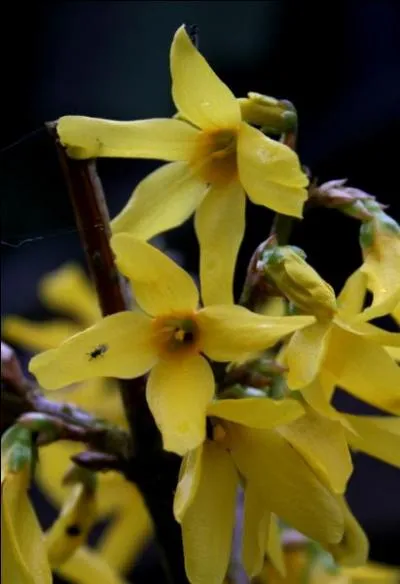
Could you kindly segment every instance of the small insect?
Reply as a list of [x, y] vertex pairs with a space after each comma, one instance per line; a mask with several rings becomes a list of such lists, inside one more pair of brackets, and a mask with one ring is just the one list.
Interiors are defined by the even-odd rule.
[[88, 353], [89, 359], [90, 361], [102, 356], [106, 353], [108, 349], [108, 345], [104, 344], [103, 344], [96, 346], [93, 350]]

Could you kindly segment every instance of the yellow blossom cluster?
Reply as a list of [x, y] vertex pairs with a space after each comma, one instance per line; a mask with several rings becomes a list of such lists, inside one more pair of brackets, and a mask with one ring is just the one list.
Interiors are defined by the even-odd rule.
[[[77, 266], [69, 265], [46, 277], [40, 285], [40, 296], [48, 307], [69, 317], [36, 324], [13, 316], [3, 322], [5, 337], [38, 353], [30, 362], [29, 370], [54, 399], [67, 399], [117, 424], [125, 425], [115, 380], [146, 376], [146, 399], [163, 441], [163, 448], [183, 457], [172, 510], [182, 529], [187, 578], [193, 584], [222, 584], [228, 571], [238, 491], [245, 493], [241, 560], [248, 576], [269, 583], [304, 581], [294, 569], [293, 558], [282, 553], [278, 518], [320, 545], [345, 569], [332, 577], [313, 567], [307, 581], [313, 584], [363, 582], [363, 571], [381, 571], [381, 582], [391, 582], [392, 574], [376, 567], [353, 569], [367, 562], [369, 541], [345, 502], [346, 487], [353, 470], [351, 449], [360, 450], [400, 468], [400, 404], [399, 333], [389, 333], [370, 321], [386, 315], [399, 319], [400, 293], [400, 236], [398, 226], [377, 212], [362, 230], [363, 265], [347, 280], [339, 297], [294, 247], [273, 245], [261, 256], [257, 268], [282, 299], [283, 313], [269, 315], [269, 308], [251, 310], [234, 302], [233, 281], [237, 257], [245, 229], [245, 193], [251, 202], [300, 219], [307, 196], [307, 178], [293, 149], [266, 135], [246, 115], [249, 101], [236, 99], [209, 66], [181, 26], [174, 36], [170, 56], [172, 94], [178, 113], [174, 118], [122, 122], [67, 115], [56, 124], [60, 140], [71, 158], [84, 159], [103, 157], [154, 158], [169, 162], [141, 181], [121, 213], [112, 221], [111, 245], [119, 271], [129, 280], [136, 308], [101, 318], [94, 293]], [[151, 532], [151, 523], [138, 489], [115, 473], [99, 477], [92, 519], [114, 516], [95, 554], [83, 545], [64, 556], [50, 544], [57, 539], [56, 527], [46, 535], [51, 566], [75, 582], [117, 583]], [[40, 539], [41, 535], [26, 495], [25, 473], [6, 468], [4, 486], [5, 548], [11, 572], [24, 574], [17, 580], [4, 579], [5, 583], [37, 584], [51, 582], [43, 550], [35, 552], [39, 539], [26, 537], [23, 516]], [[186, 221], [193, 213], [200, 250], [200, 291], [190, 275], [147, 240]], [[234, 395], [220, 389], [215, 373], [217, 363], [227, 370], [249, 363], [258, 368], [268, 352], [280, 367], [278, 376], [283, 390], [278, 397], [267, 390], [253, 394], [244, 383]], [[62, 506], [65, 496], [59, 484], [75, 446], [58, 442], [41, 448], [37, 476], [40, 485], [55, 503]], [[391, 415], [350, 416], [336, 410], [331, 400], [337, 386]], [[86, 492], [81, 488], [65, 512], [79, 514]], [[275, 109], [276, 101], [258, 99], [256, 112]], [[372, 293], [372, 303], [365, 307], [367, 289]], [[19, 482], [11, 498], [11, 481]]]

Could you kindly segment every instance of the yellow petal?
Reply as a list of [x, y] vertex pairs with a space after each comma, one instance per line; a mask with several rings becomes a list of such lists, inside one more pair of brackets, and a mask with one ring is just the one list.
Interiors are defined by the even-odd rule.
[[345, 417], [350, 423], [357, 433], [348, 433], [348, 441], [353, 448], [361, 451], [400, 468], [400, 417], [365, 416], [345, 415]]
[[392, 315], [396, 322], [400, 325], [400, 301], [394, 309], [393, 308]]
[[146, 158], [170, 161], [181, 161], [191, 159], [197, 143], [198, 131], [186, 122], [173, 119], [154, 119], [125, 122], [79, 116], [64, 116], [57, 122], [57, 130], [61, 142], [67, 150], [70, 157], [78, 159], [84, 159], [104, 157], [131, 158]]
[[352, 584], [398, 584], [400, 577], [400, 570], [390, 566], [386, 566], [382, 564], [369, 563], [367, 565], [353, 568], [344, 568], [344, 573], [348, 575]]
[[152, 331], [151, 320], [146, 316], [138, 312], [126, 311], [106, 317], [97, 324], [65, 341], [58, 349], [49, 350], [34, 357], [29, 364], [29, 369], [37, 378], [41, 386], [47, 389], [54, 389], [95, 377], [102, 377], [133, 378], [143, 374], [150, 369], [157, 359], [156, 352], [152, 342]]
[[88, 277], [79, 265], [70, 263], [60, 267], [56, 270], [45, 275], [41, 280], [39, 284], [38, 291], [39, 296], [44, 305], [57, 312], [61, 312], [71, 317], [77, 318], [80, 323], [89, 326], [93, 324], [99, 319], [101, 315], [96, 294], [92, 286]]
[[233, 528], [234, 524], [237, 481], [237, 475], [230, 457], [227, 452], [220, 448], [214, 442], [206, 441], [203, 448], [201, 463], [201, 476], [194, 499], [181, 520], [186, 572], [189, 580], [193, 584], [221, 584], [227, 571], [231, 547]]
[[337, 384], [360, 399], [391, 413], [400, 414], [400, 369], [383, 348], [365, 338], [333, 325], [332, 330], [329, 349], [324, 365], [327, 370], [336, 377]]
[[374, 303], [363, 310], [358, 316], [358, 320], [364, 321], [376, 319], [381, 317], [392, 313], [400, 299], [400, 286], [393, 292], [385, 296], [378, 302]]
[[265, 543], [269, 528], [269, 524], [271, 513], [263, 509], [262, 500], [256, 490], [250, 486], [245, 489], [244, 506], [243, 532], [242, 539], [242, 563], [249, 578], [252, 578], [261, 572], [263, 566], [265, 551]]
[[347, 483], [351, 475], [353, 468], [344, 429], [340, 422], [325, 417], [307, 407], [306, 414], [294, 421], [278, 428], [279, 433], [299, 452], [310, 465], [318, 476], [335, 492], [341, 494], [345, 491]]
[[[96, 505], [97, 495], [96, 490], [81, 483], [82, 484], [75, 484], [60, 511], [58, 516], [51, 526], [46, 532], [45, 537], [47, 553], [50, 565], [54, 569], [63, 564], [73, 555], [78, 548], [85, 544], [95, 522], [97, 513]], [[70, 525], [76, 527], [77, 531], [72, 537], [69, 533], [69, 529]]]
[[327, 546], [327, 550], [332, 554], [336, 562], [343, 566], [357, 566], [366, 563], [368, 557], [369, 543], [366, 535], [345, 501], [344, 497], [340, 497], [338, 501], [341, 507], [345, 523], [345, 528], [342, 540], [336, 544]]
[[345, 318], [353, 317], [362, 311], [366, 290], [366, 286], [367, 282], [365, 274], [361, 270], [357, 270], [348, 278], [340, 294], [337, 299], [337, 303], [342, 317]]
[[249, 197], [253, 202], [267, 207], [277, 212], [297, 217], [302, 217], [303, 204], [307, 198], [307, 192], [305, 188], [308, 183], [308, 179], [301, 169], [298, 158], [295, 152], [285, 145], [269, 138], [256, 129], [243, 122], [240, 128], [238, 143], [238, 164], [240, 180]]
[[277, 401], [267, 398], [247, 398], [245, 399], [224, 399], [212, 402], [207, 409], [208, 415], [239, 423], [250, 427], [270, 429], [278, 425], [289, 423], [304, 414], [304, 409], [300, 402], [289, 398], [281, 401]]
[[363, 335], [370, 340], [382, 345], [394, 346], [395, 347], [400, 347], [400, 334], [389, 332], [369, 323], [354, 321], [350, 323], [339, 321], [341, 327], [356, 334]]
[[182, 455], [191, 449], [195, 448], [205, 439], [206, 431], [206, 409], [214, 394], [214, 378], [211, 368], [205, 359], [198, 354], [180, 359], [161, 360], [151, 371], [147, 386], [147, 398], [149, 406], [162, 435], [164, 449]]
[[258, 489], [265, 508], [275, 513], [287, 523], [311, 538], [323, 543], [340, 541], [343, 533], [343, 517], [335, 497], [318, 479], [308, 464], [296, 450], [276, 430], [261, 430], [235, 425], [229, 432], [231, 453], [240, 471], [247, 483]]
[[64, 341], [71, 336], [76, 334], [82, 329], [77, 325], [67, 320], [55, 319], [41, 322], [37, 321], [32, 321], [16, 316], [7, 316], [2, 322], [2, 335], [4, 339], [13, 344], [24, 348], [33, 352], [41, 351], [58, 347]]
[[202, 450], [203, 446], [202, 444], [195, 449], [188, 452], [184, 457], [181, 465], [178, 483], [174, 498], [174, 515], [178, 522], [182, 521], [184, 515], [191, 504], [196, 494], [200, 479], [201, 471]]
[[175, 162], [161, 167], [150, 174], [138, 184], [128, 202], [119, 214], [111, 223], [113, 233], [130, 233], [139, 239], [147, 240], [158, 234], [180, 225], [192, 214], [201, 202], [206, 192], [206, 185], [194, 176], [186, 162]]
[[289, 370], [287, 376], [287, 380], [288, 386], [292, 389], [297, 389], [305, 387], [313, 381], [317, 375], [321, 367], [328, 345], [331, 326], [329, 321], [325, 322], [317, 322], [295, 333], [289, 341], [285, 355], [285, 360]]
[[281, 538], [281, 531], [279, 527], [278, 520], [275, 514], [270, 514], [269, 528], [265, 549], [268, 559], [276, 571], [283, 577], [285, 576], [286, 572], [285, 560], [284, 555]]
[[102, 558], [108, 565], [119, 573], [123, 573], [129, 570], [138, 558], [144, 547], [151, 537], [152, 531], [152, 523], [148, 512], [143, 501], [138, 504], [138, 498], [140, 494], [137, 490], [137, 497], [127, 500], [127, 504], [121, 512], [114, 518], [103, 533], [97, 547], [98, 551]]
[[186, 33], [183, 25], [177, 31], [174, 37], [170, 53], [170, 64], [172, 80], [172, 94], [176, 107], [183, 116], [198, 127], [211, 130], [237, 127], [241, 119], [240, 107], [231, 91], [217, 76], [200, 53], [196, 49]]
[[334, 379], [327, 371], [323, 371], [311, 384], [301, 390], [301, 394], [309, 406], [315, 411], [323, 417], [340, 422], [344, 428], [351, 432], [355, 433], [350, 423], [348, 423], [341, 413], [336, 410], [330, 403], [335, 388]]
[[137, 302], [144, 311], [152, 315], [166, 315], [177, 312], [193, 311], [198, 305], [198, 290], [191, 277], [171, 259], [155, 247], [128, 234], [119, 234], [112, 237], [111, 244], [116, 256], [118, 267], [129, 279], [132, 285]]
[[4, 584], [51, 584], [52, 578], [45, 547], [43, 535], [39, 524], [27, 494], [28, 483], [25, 471], [8, 474], [2, 484], [1, 529], [1, 548], [2, 553], [1, 570], [1, 579]]
[[213, 305], [200, 310], [197, 316], [197, 321], [200, 331], [200, 339], [202, 350], [211, 358], [217, 361], [229, 361], [240, 360], [250, 354], [266, 349], [296, 330], [312, 324], [315, 320], [313, 316], [269, 317], [253, 313], [240, 306], [231, 306]]
[[200, 276], [203, 305], [218, 304], [233, 304], [233, 283], [235, 267], [238, 252], [245, 230], [245, 198], [243, 190], [238, 182], [234, 181], [229, 185], [223, 188], [213, 187], [209, 192], [197, 211], [195, 217], [195, 227], [200, 246]]
[[99, 554], [86, 547], [82, 547], [76, 551], [74, 555], [64, 564], [57, 569], [57, 573], [72, 584], [127, 584], [106, 562]]

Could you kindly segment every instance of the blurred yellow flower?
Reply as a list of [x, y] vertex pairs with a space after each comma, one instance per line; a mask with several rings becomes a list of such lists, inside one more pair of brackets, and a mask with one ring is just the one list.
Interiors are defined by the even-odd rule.
[[310, 552], [307, 546], [303, 545], [286, 548], [284, 554], [285, 572], [282, 576], [272, 565], [267, 562], [257, 580], [258, 584], [398, 584], [400, 576], [400, 569], [370, 562], [364, 566], [356, 567], [344, 567], [336, 566], [332, 563], [327, 566], [323, 556], [316, 556]]
[[[51, 584], [52, 578], [42, 531], [29, 499], [27, 491], [30, 485], [31, 465], [27, 458], [24, 462], [20, 448], [17, 444], [13, 453], [13, 448], [5, 452], [2, 447], [1, 472], [1, 581], [5, 584]], [[24, 447], [30, 449], [30, 444]]]
[[217, 77], [204, 58], [196, 49], [182, 26], [176, 33], [170, 50], [170, 65], [172, 80], [172, 95], [181, 119], [154, 119], [130, 122], [120, 122], [77, 116], [67, 116], [60, 119], [57, 127], [60, 139], [72, 158], [115, 157], [135, 157], [160, 159], [173, 162], [152, 173], [140, 183], [127, 205], [112, 223], [114, 233], [128, 232], [147, 240], [159, 233], [181, 224], [196, 210], [195, 226], [201, 249], [200, 273], [203, 284], [203, 300], [205, 304], [232, 304], [232, 285], [235, 261], [245, 231], [245, 190], [253, 202], [287, 215], [301, 217], [303, 204], [307, 197], [308, 179], [302, 171], [296, 154], [285, 145], [269, 138], [242, 120], [240, 105], [228, 87]]
[[[3, 336], [16, 345], [34, 352], [42, 351], [55, 348], [70, 336], [93, 324], [101, 318], [96, 295], [82, 269], [76, 264], [67, 264], [43, 277], [38, 286], [38, 295], [44, 305], [56, 313], [62, 314], [64, 318], [56, 318], [46, 321], [31, 321], [15, 316], [5, 317], [2, 323]], [[141, 495], [138, 490], [132, 483], [128, 483], [119, 473], [109, 472], [105, 474], [99, 474], [98, 515], [102, 520], [106, 517], [112, 519], [101, 537], [98, 548], [104, 561], [122, 571], [127, 569], [150, 536], [152, 529], [151, 521]], [[116, 382], [110, 379], [88, 379], [85, 383], [63, 388], [51, 394], [51, 399], [70, 402], [85, 409], [98, 417], [121, 426], [126, 425], [118, 389]], [[69, 491], [62, 484], [63, 477], [70, 464], [71, 456], [81, 451], [82, 447], [78, 444], [63, 441], [42, 447], [40, 453], [40, 462], [37, 467], [37, 478], [39, 486], [52, 503], [58, 507], [62, 505]]]
[[[208, 406], [213, 432], [213, 440], [209, 439], [196, 449], [188, 453], [183, 461], [174, 503], [174, 513], [182, 528], [186, 570], [191, 584], [218, 584], [223, 581], [228, 566], [234, 521], [237, 489], [242, 480], [245, 492], [242, 561], [249, 576], [254, 576], [261, 570], [270, 526], [276, 527], [274, 513], [304, 533], [326, 545], [339, 544], [343, 537], [344, 515], [337, 495], [333, 494], [332, 483], [342, 492], [352, 469], [344, 438], [329, 423], [324, 426], [318, 416], [309, 416], [299, 402], [289, 398], [281, 401], [275, 401], [268, 398], [218, 400]], [[308, 437], [303, 438], [301, 427], [290, 431], [291, 426], [303, 420], [311, 427]], [[277, 533], [275, 528], [267, 548], [277, 557]]]
[[144, 374], [151, 369], [146, 391], [149, 406], [163, 437], [164, 448], [182, 454], [200, 444], [205, 438], [207, 404], [213, 399], [215, 382], [211, 367], [201, 353], [216, 361], [233, 361], [250, 353], [268, 348], [290, 333], [313, 322], [314, 316], [270, 317], [254, 314], [242, 307], [232, 305], [198, 308], [199, 296], [197, 287], [187, 273], [156, 248], [126, 233], [112, 237], [112, 245], [119, 269], [130, 279], [135, 297], [142, 310], [120, 312], [102, 319], [99, 323], [65, 341], [58, 349], [50, 350], [34, 357], [30, 363], [30, 370], [45, 388], [54, 389], [94, 377], [134, 378]]

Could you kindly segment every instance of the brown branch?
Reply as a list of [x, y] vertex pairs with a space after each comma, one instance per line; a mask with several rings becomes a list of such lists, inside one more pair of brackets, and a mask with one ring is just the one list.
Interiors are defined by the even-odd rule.
[[92, 449], [113, 457], [114, 465], [123, 473], [127, 462], [133, 451], [131, 439], [128, 433], [121, 429], [96, 418], [87, 412], [71, 404], [55, 402], [48, 400], [34, 383], [25, 377], [14, 352], [9, 346], [2, 342], [1, 347], [1, 410], [2, 414], [1, 427], [2, 432], [18, 421], [22, 424], [29, 427], [41, 422], [51, 429], [51, 434], [46, 441], [46, 430], [38, 435], [38, 443], [42, 444], [59, 440], [69, 440], [82, 442]]
[[[136, 379], [120, 381], [120, 390], [126, 416], [136, 452], [126, 470], [127, 479], [136, 483], [141, 491], [154, 522], [156, 537], [162, 553], [166, 572], [174, 584], [187, 583], [184, 566], [184, 560], [180, 527], [173, 517], [173, 498], [177, 483], [180, 463], [179, 457], [163, 451], [161, 437], [147, 404], [145, 395], [146, 377], [141, 377]], [[48, 128], [56, 146], [61, 166], [68, 189], [88, 266], [94, 282], [103, 316], [130, 309], [131, 304], [126, 292], [126, 286], [116, 267], [112, 251], [109, 244], [110, 232], [108, 212], [101, 183], [96, 172], [95, 160], [74, 160], [69, 158], [59, 139], [55, 123], [50, 123]]]

